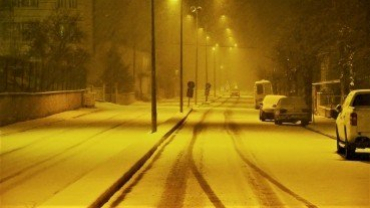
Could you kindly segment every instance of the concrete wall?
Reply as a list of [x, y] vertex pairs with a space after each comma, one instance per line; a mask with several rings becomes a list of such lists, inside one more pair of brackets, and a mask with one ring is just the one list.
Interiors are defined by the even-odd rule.
[[0, 126], [1, 126], [21, 121], [43, 117], [53, 114], [68, 110], [75, 109], [79, 108], [83, 106], [84, 90], [79, 90], [75, 91], [52, 92], [40, 93], [0, 93]]

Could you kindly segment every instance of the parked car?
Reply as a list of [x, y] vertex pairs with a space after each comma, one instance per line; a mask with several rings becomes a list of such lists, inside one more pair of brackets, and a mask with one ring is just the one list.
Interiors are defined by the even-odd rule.
[[310, 120], [310, 111], [308, 106], [303, 97], [286, 97], [281, 99], [280, 99], [275, 109], [274, 114], [275, 118], [274, 119], [275, 124], [280, 125], [284, 122], [287, 122], [296, 123], [300, 120], [301, 125], [304, 126], [308, 125]]
[[230, 97], [237, 96], [235, 97], [240, 97], [240, 90], [238, 89], [232, 89], [230, 92]]
[[277, 105], [277, 104], [281, 98], [285, 98], [287, 96], [281, 95], [266, 95], [260, 105], [260, 109], [259, 118], [261, 121], [265, 121], [267, 119], [273, 120], [274, 118], [274, 111]]
[[349, 93], [344, 102], [342, 106], [340, 105], [337, 106], [337, 110], [339, 113], [336, 122], [337, 148], [338, 153], [344, 153], [346, 159], [352, 159], [355, 153], [356, 148], [362, 148], [360, 149], [370, 148], [370, 88], [365, 90], [355, 90]]

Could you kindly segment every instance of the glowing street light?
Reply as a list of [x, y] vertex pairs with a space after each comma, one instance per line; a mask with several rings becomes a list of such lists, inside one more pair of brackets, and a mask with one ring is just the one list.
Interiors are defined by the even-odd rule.
[[216, 97], [216, 88], [217, 90], [216, 83], [216, 50], [218, 46], [218, 44], [215, 45], [217, 46], [212, 47], [212, 49], [214, 56], [214, 67], [213, 72], [214, 76], [213, 74], [213, 80], [214, 78], [213, 82], [214, 88], [213, 86], [214, 90], [214, 97]]
[[196, 55], [195, 72], [195, 95], [194, 102], [195, 100], [195, 105], [197, 105], [197, 98], [198, 80], [198, 45], [199, 39], [198, 35], [199, 23], [199, 11], [203, 10], [202, 9], [202, 7], [198, 6], [191, 6], [190, 11], [195, 14], [196, 32]]

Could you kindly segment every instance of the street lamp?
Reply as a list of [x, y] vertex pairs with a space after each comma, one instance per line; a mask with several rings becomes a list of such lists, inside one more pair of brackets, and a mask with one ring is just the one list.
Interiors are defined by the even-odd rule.
[[195, 14], [196, 32], [196, 54], [195, 71], [195, 97], [194, 102], [195, 100], [195, 105], [197, 105], [197, 98], [198, 80], [198, 41], [199, 43], [198, 37], [199, 19], [199, 11], [203, 10], [202, 9], [202, 7], [198, 6], [191, 6], [190, 11]]
[[216, 97], [216, 51], [217, 43], [216, 46], [215, 45], [212, 49], [214, 56], [214, 65], [213, 63], [214, 67], [213, 72], [214, 73], [213, 77], [214, 81], [213, 79], [214, 89], [214, 97]]
[[151, 36], [152, 40], [151, 51], [152, 64], [151, 81], [151, 107], [152, 133], [155, 133], [157, 130], [157, 100], [156, 93], [157, 89], [156, 82], [156, 47], [155, 40], [156, 42], [155, 29], [156, 29], [155, 24], [155, 0], [151, 0]]
[[180, 113], [183, 113], [183, 0], [181, 0], [180, 3], [180, 69], [179, 73], [180, 85]]

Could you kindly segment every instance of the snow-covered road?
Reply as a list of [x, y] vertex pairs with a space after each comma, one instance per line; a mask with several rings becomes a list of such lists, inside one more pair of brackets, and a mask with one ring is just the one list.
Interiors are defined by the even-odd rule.
[[110, 200], [104, 207], [246, 207], [250, 206], [281, 207], [370, 207], [370, 166], [368, 153], [360, 153], [355, 161], [346, 161], [336, 153], [336, 141], [296, 125], [289, 125], [277, 126], [270, 122], [262, 122], [258, 120], [258, 111], [252, 109], [245, 98], [240, 99], [234, 98], [226, 100], [222, 103], [216, 103], [199, 108], [193, 112], [182, 127], [160, 147], [156, 153], [136, 175], [119, 191]]
[[[0, 179], [0, 207], [36, 207], [66, 188], [112, 157], [132, 146], [137, 142], [141, 142], [148, 137], [151, 126], [150, 109], [149, 104], [134, 106], [122, 106], [106, 103], [100, 103], [97, 109], [88, 110], [84, 109], [59, 114], [46, 118], [12, 125], [0, 128], [1, 145], [0, 152], [0, 162], [1, 166]], [[170, 119], [178, 112], [178, 106], [169, 104], [160, 104], [158, 111], [158, 128], [162, 129], [161, 124]], [[59, 205], [63, 207], [66, 204], [74, 204], [74, 201]], [[88, 190], [94, 188], [84, 187]]]

